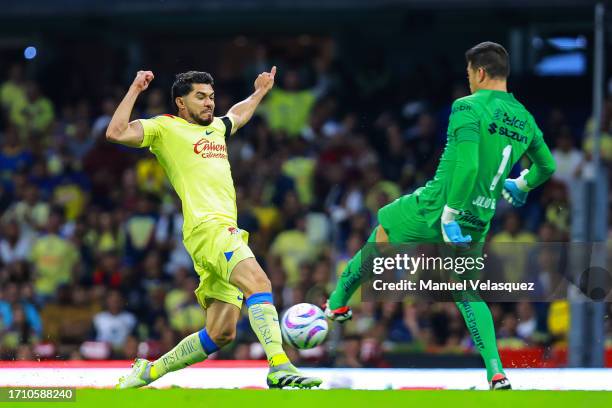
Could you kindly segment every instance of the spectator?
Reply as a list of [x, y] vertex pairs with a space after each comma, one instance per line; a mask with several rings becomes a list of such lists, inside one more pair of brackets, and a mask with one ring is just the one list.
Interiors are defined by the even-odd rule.
[[433, 116], [428, 113], [421, 113], [417, 119], [416, 125], [406, 131], [405, 136], [408, 141], [408, 148], [415, 159], [414, 164], [415, 168], [418, 173], [416, 179], [417, 184], [421, 185], [431, 177], [435, 171], [438, 162], [440, 146], [438, 144], [437, 129], [437, 125]]
[[23, 198], [9, 207], [3, 216], [3, 219], [14, 220], [18, 222], [22, 233], [27, 234], [33, 234], [42, 229], [48, 224], [49, 214], [51, 207], [48, 202], [44, 200], [40, 197], [38, 188], [34, 185], [29, 185], [25, 187]]
[[167, 183], [165, 174], [163, 169], [154, 157], [147, 157], [139, 160], [136, 164], [136, 172], [137, 184], [141, 192], [152, 194], [159, 197], [163, 192], [163, 188]]
[[26, 103], [26, 94], [25, 89], [23, 67], [18, 64], [14, 64], [9, 68], [7, 80], [0, 86], [0, 103], [3, 111], [7, 112], [11, 112], [13, 105], [22, 105]]
[[43, 301], [47, 301], [53, 296], [60, 285], [69, 283], [73, 275], [73, 272], [80, 259], [79, 253], [74, 245], [68, 240], [59, 235], [62, 217], [61, 213], [56, 210], [50, 214], [46, 230], [46, 234], [35, 240], [30, 255], [30, 259], [33, 263], [34, 267], [34, 278], [36, 291]]
[[502, 325], [499, 329], [497, 334], [498, 342], [498, 346], [501, 348], [510, 348], [517, 349], [525, 346], [525, 342], [520, 338], [517, 330], [518, 328], [518, 320], [516, 316], [511, 313], [507, 313], [504, 317], [502, 321]]
[[564, 240], [569, 239], [570, 223], [570, 208], [568, 191], [565, 185], [560, 183], [550, 183], [545, 191], [544, 191], [542, 199], [542, 204], [544, 207], [545, 221], [553, 225], [559, 232]]
[[3, 358], [15, 358], [16, 351], [19, 349], [20, 345], [31, 345], [36, 343], [38, 339], [35, 332], [27, 319], [23, 306], [17, 303], [12, 305], [11, 310], [12, 320], [10, 325], [1, 330], [2, 336], [0, 336], [0, 349], [6, 350], [9, 354]]
[[96, 286], [100, 286], [106, 288], [111, 288], [118, 289], [122, 282], [122, 277], [120, 267], [120, 259], [117, 253], [110, 251], [99, 253], [98, 260], [98, 264], [94, 271], [93, 271], [91, 283]]
[[584, 159], [584, 154], [574, 146], [574, 140], [571, 134], [570, 128], [566, 126], [561, 129], [562, 133], [558, 137], [556, 141], [556, 145], [552, 152], [554, 158], [557, 166], [556, 170], [552, 177], [553, 179], [565, 184], [567, 188], [571, 188], [573, 181], [579, 177]]
[[33, 157], [31, 152], [24, 147], [23, 143], [19, 141], [17, 129], [13, 127], [9, 127], [4, 135], [4, 139], [0, 153], [0, 181], [8, 181], [13, 173], [24, 170], [33, 163]]
[[95, 332], [95, 341], [110, 343], [114, 350], [119, 350], [124, 346], [127, 339], [134, 329], [136, 325], [136, 317], [131, 313], [124, 310], [124, 301], [120, 293], [115, 290], [111, 290], [108, 294], [107, 299], [106, 308], [93, 317], [93, 324]]
[[158, 217], [154, 211], [153, 197], [148, 196], [139, 196], [135, 214], [129, 217], [125, 224], [125, 234], [126, 238], [124, 251], [126, 259], [129, 265], [134, 265], [138, 260], [143, 258], [147, 252], [153, 248], [155, 241], [155, 230]]
[[279, 257], [282, 263], [283, 268], [287, 274], [287, 283], [290, 287], [294, 287], [300, 282], [299, 265], [304, 262], [313, 261], [317, 251], [309, 244], [305, 229], [305, 217], [302, 213], [295, 221], [295, 228], [281, 232], [271, 245], [270, 254]]
[[492, 237], [491, 242], [493, 244], [492, 251], [501, 258], [501, 264], [506, 282], [519, 282], [525, 271], [525, 264], [528, 251], [530, 248], [528, 244], [532, 244], [536, 242], [536, 235], [522, 229], [521, 220], [517, 212], [507, 212], [504, 218], [504, 226], [503, 230]]
[[95, 140], [100, 139], [104, 135], [109, 124], [115, 109], [117, 102], [112, 98], [107, 98], [103, 99], [101, 106], [101, 114], [94, 121], [91, 130], [91, 137]]
[[14, 102], [11, 108], [10, 115], [11, 122], [19, 129], [20, 135], [24, 139], [33, 133], [40, 134], [48, 130], [54, 118], [54, 110], [52, 102], [42, 94], [37, 83], [30, 81], [25, 84], [26, 99], [20, 102]]
[[338, 355], [335, 362], [335, 367], [348, 368], [362, 368], [363, 366], [360, 360], [361, 343], [361, 339], [357, 336], [348, 336], [343, 339], [341, 344], [338, 348], [340, 351], [339, 357]]
[[381, 157], [381, 165], [383, 177], [388, 180], [400, 180], [402, 177], [407, 166], [410, 165], [414, 169], [414, 152], [409, 151], [406, 146], [403, 135], [401, 133], [401, 129], [397, 124], [393, 124], [386, 129], [386, 148]]
[[121, 237], [113, 219], [113, 214], [106, 211], [101, 213], [93, 221], [93, 225], [96, 227], [89, 230], [88, 242], [92, 247], [92, 251], [97, 254], [107, 252], [120, 250]]
[[[166, 203], [162, 208], [162, 214], [156, 226], [155, 237], [156, 244], [167, 256], [167, 261], [164, 267], [164, 272], [169, 276], [174, 275], [177, 270], [181, 268], [191, 269], [193, 264], [190, 256], [184, 246], [182, 236], [183, 218], [182, 213], [179, 209], [181, 204], [176, 195], [171, 203]], [[253, 229], [245, 228], [252, 233]], [[245, 224], [238, 222], [242, 226]]]
[[307, 206], [313, 203], [313, 188], [312, 184], [316, 162], [313, 158], [308, 155], [306, 151], [307, 145], [303, 139], [298, 139], [293, 141], [292, 146], [292, 154], [287, 159], [282, 167], [283, 174], [289, 177], [293, 180], [301, 204]]
[[530, 303], [526, 302], [519, 302], [517, 305], [517, 314], [518, 324], [516, 329], [518, 337], [519, 337], [527, 342], [531, 342], [536, 331], [537, 326], [537, 322], [535, 316], [535, 312], [533, 307]]
[[315, 264], [311, 275], [307, 277], [301, 276], [302, 280], [306, 279], [308, 283], [305, 298], [308, 303], [319, 305], [323, 304], [327, 299], [329, 295], [328, 284], [330, 280], [331, 270], [330, 261], [324, 257], [320, 257]]
[[270, 128], [274, 131], [280, 131], [284, 132], [291, 137], [295, 137], [301, 133], [308, 123], [311, 110], [316, 100], [317, 96], [313, 90], [301, 89], [300, 77], [297, 71], [293, 70], [286, 70], [282, 79], [282, 87], [274, 87], [267, 96], [264, 105], [264, 110], [266, 118]]
[[26, 260], [28, 256], [31, 246], [31, 242], [30, 237], [20, 232], [19, 224], [13, 220], [5, 222], [2, 226], [2, 234], [3, 238], [0, 241], [0, 260], [5, 264]]
[[29, 331], [34, 335], [38, 337], [42, 336], [42, 325], [40, 316], [34, 304], [20, 298], [19, 288], [16, 283], [10, 283], [4, 288], [3, 295], [3, 300], [0, 300], [0, 309], [1, 327], [9, 328], [14, 326], [14, 321], [19, 318], [15, 314], [16, 309], [23, 314], [24, 321], [27, 326]]
[[95, 139], [90, 132], [89, 122], [87, 118], [82, 118], [77, 120], [74, 127], [74, 131], [69, 140], [66, 141], [66, 146], [70, 152], [72, 157], [77, 159], [80, 162], [91, 150], [95, 144]]

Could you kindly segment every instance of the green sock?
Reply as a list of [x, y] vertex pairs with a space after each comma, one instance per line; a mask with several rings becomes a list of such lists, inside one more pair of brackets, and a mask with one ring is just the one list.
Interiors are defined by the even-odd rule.
[[277, 311], [273, 303], [271, 293], [258, 293], [250, 296], [246, 301], [250, 324], [259, 341], [263, 347], [268, 360], [271, 367], [274, 367], [286, 364], [290, 362], [284, 351], [282, 344], [282, 338]]
[[155, 361], [151, 364], [150, 376], [154, 381], [169, 372], [175, 371], [205, 360], [208, 356], [202, 347], [198, 331], [186, 337], [180, 341], [178, 345]]
[[[341, 275], [338, 281], [335, 289], [330, 296], [329, 301], [329, 308], [333, 310], [347, 305], [351, 297], [368, 276], [364, 276], [362, 268], [362, 258], [366, 258], [376, 251], [373, 245], [369, 245], [367, 250], [363, 247], [351, 258]], [[372, 244], [376, 242], [376, 230], [375, 228], [366, 242]]]
[[495, 330], [491, 313], [487, 305], [484, 301], [469, 301], [464, 300], [455, 302], [462, 314], [473, 341], [480, 353], [484, 361], [486, 368], [488, 381], [490, 381], [495, 374], [504, 372], [497, 348]]

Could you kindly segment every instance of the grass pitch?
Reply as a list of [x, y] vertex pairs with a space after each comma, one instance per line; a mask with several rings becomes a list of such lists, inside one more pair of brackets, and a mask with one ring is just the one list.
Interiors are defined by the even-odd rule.
[[339, 408], [417, 407], [421, 408], [446, 407], [451, 408], [468, 407], [472, 408], [479, 407], [493, 408], [502, 407], [522, 408], [529, 407], [549, 408], [568, 407], [577, 408], [612, 407], [612, 392], [568, 391], [520, 391], [498, 392], [483, 391], [417, 390], [394, 390], [376, 391], [354, 390], [279, 390], [215, 389], [151, 389], [129, 390], [94, 389], [76, 389], [76, 402], [0, 402], [0, 408], [7, 406], [23, 408], [49, 406], [55, 408], [99, 407], [104, 408], [139, 407], [145, 408], [160, 407], [168, 408], [223, 407], [314, 408], [332, 407]]

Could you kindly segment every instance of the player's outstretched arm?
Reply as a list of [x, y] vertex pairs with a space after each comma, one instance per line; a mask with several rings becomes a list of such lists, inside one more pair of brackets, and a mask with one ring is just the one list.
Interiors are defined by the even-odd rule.
[[144, 136], [144, 131], [141, 123], [138, 121], [129, 122], [130, 117], [135, 103], [140, 93], [147, 89], [154, 76], [151, 71], [139, 71], [125, 96], [114, 113], [106, 132], [106, 137], [108, 141], [134, 147], [139, 147], [142, 143]]
[[267, 93], [273, 88], [276, 71], [276, 66], [273, 66], [270, 72], [264, 72], [258, 75], [254, 83], [255, 92], [244, 100], [234, 105], [228, 112], [226, 116], [230, 117], [233, 123], [231, 134], [234, 134], [237, 130], [245, 125], [251, 118], [260, 102]]

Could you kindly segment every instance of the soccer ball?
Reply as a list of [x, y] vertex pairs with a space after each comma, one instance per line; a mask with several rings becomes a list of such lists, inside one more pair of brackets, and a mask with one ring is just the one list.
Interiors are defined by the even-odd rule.
[[324, 314], [321, 309], [314, 305], [306, 303], [300, 303], [291, 307], [286, 311], [281, 320], [281, 330], [284, 341], [297, 349], [309, 349], [318, 346], [325, 340], [328, 330], [328, 324]]

